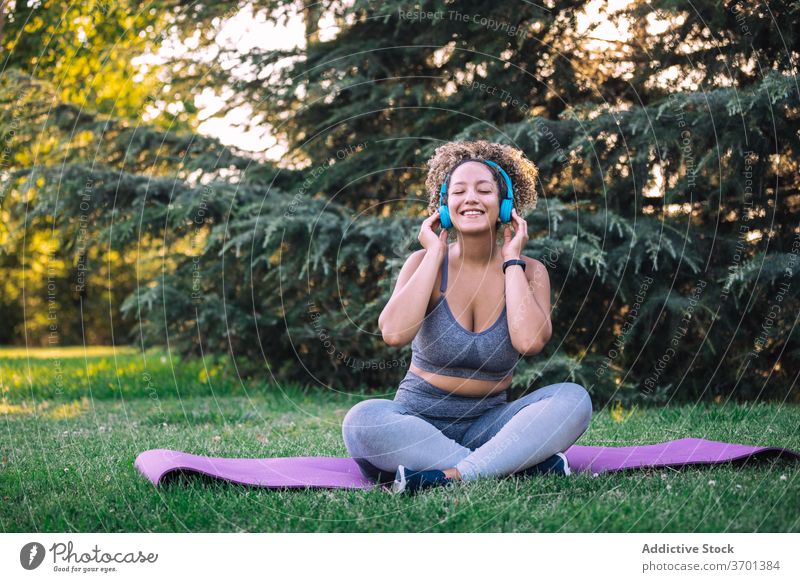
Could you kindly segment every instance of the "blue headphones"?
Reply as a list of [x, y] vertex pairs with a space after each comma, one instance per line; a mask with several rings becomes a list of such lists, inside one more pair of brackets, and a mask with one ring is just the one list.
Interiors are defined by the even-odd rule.
[[[499, 217], [502, 223], [507, 223], [511, 221], [513, 205], [513, 188], [511, 180], [507, 173], [497, 164], [491, 160], [469, 159], [463, 161], [479, 161], [487, 164], [497, 169], [505, 181], [506, 186], [505, 193], [500, 205]], [[453, 227], [446, 201], [447, 189], [447, 184], [450, 174], [449, 172], [444, 180], [440, 190], [440, 198], [439, 215], [442, 228], [449, 229]]]

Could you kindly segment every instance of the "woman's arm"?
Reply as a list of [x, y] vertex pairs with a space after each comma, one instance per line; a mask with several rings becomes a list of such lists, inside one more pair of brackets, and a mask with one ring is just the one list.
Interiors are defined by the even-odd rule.
[[389, 345], [397, 347], [407, 344], [415, 337], [423, 321], [437, 277], [437, 273], [444, 258], [443, 252], [439, 254], [422, 249], [412, 253], [403, 266], [397, 280], [393, 294], [381, 313], [378, 323], [384, 341]]
[[508, 267], [505, 274], [506, 286], [506, 298], [509, 333], [514, 347], [521, 354], [526, 356], [535, 355], [542, 350], [552, 335], [552, 325], [550, 317], [550, 282], [546, 267], [538, 260], [523, 256], [522, 259], [527, 263], [524, 273], [521, 267], [514, 266]]

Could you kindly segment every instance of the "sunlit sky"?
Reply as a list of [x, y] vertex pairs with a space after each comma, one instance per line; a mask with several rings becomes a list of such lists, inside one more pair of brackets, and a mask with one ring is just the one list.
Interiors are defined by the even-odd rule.
[[[282, 49], [305, 45], [305, 26], [301, 15], [295, 12], [290, 15], [289, 19], [278, 24], [268, 23], [262, 14], [254, 14], [248, 6], [222, 23], [216, 40], [217, 44], [244, 53], [256, 48], [269, 50]], [[239, 126], [251, 118], [252, 112], [249, 106], [238, 107], [223, 117], [210, 117], [218, 112], [226, 100], [226, 96], [215, 95], [211, 90], [195, 96], [195, 103], [200, 110], [200, 118], [205, 119], [199, 127], [201, 134], [217, 137], [222, 143], [253, 152], [260, 152], [263, 157], [277, 161], [285, 152], [285, 147], [277, 142], [266, 125], [248, 131]], [[602, 15], [598, 15], [601, 7], [607, 4], [610, 11], [616, 11], [629, 4], [630, 0], [594, 0], [588, 6], [586, 12], [578, 15], [578, 33], [584, 33], [589, 25], [600, 20], [601, 24], [591, 35], [592, 39], [625, 40], [631, 36], [624, 23], [618, 29]], [[331, 19], [326, 17], [320, 23], [320, 38], [324, 40], [334, 37], [337, 30]], [[182, 45], [168, 44], [163, 47], [160, 56], [184, 52], [193, 48], [190, 40]], [[586, 40], [586, 47], [601, 50], [605, 47], [601, 40]], [[159, 60], [159, 55], [152, 55], [147, 61]]]

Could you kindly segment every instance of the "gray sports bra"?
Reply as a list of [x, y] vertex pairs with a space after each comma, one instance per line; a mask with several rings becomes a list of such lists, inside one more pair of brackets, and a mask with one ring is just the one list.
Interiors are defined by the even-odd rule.
[[448, 254], [446, 252], [442, 267], [440, 291], [443, 293], [429, 313], [427, 313], [419, 330], [412, 342], [412, 363], [419, 368], [433, 373], [464, 378], [499, 381], [513, 371], [521, 356], [512, 345], [507, 322], [507, 310], [505, 306], [497, 320], [486, 330], [479, 332], [472, 332], [462, 327], [454, 317], [444, 295], [447, 286]]

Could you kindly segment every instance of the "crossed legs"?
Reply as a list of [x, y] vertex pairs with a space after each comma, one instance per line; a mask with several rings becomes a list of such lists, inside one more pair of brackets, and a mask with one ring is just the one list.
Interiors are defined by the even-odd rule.
[[371, 399], [360, 402], [348, 411], [343, 422], [342, 433], [347, 450], [363, 469], [373, 467], [392, 474], [401, 463], [413, 470], [439, 469], [443, 471], [456, 468], [464, 480], [512, 474], [537, 464], [556, 453], [565, 451], [587, 430], [592, 414], [591, 400], [587, 391], [578, 384], [566, 382], [546, 386], [516, 400], [491, 409], [474, 421], [459, 443], [448, 437], [431, 423], [417, 416], [400, 402], [383, 399]]

